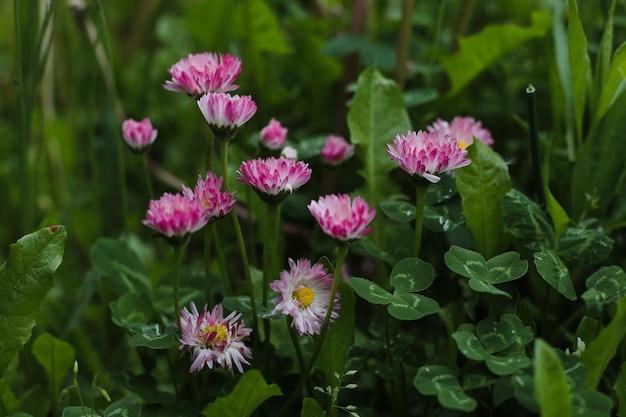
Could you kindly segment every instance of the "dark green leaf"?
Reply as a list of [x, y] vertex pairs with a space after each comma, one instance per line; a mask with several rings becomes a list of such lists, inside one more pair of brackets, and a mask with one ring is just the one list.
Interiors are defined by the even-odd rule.
[[302, 409], [300, 417], [324, 417], [325, 414], [318, 402], [312, 398], [306, 397], [303, 401]]
[[371, 303], [386, 305], [390, 302], [392, 295], [377, 284], [370, 280], [356, 277], [350, 277], [350, 283], [355, 292], [362, 298]]
[[464, 375], [462, 381], [462, 385], [464, 390], [469, 390], [481, 388], [489, 386], [493, 384], [498, 378], [492, 375], [485, 371], [484, 373], [475, 373]]
[[524, 355], [522, 351], [516, 354], [510, 354], [502, 356], [491, 355], [486, 360], [486, 364], [489, 370], [495, 374], [501, 376], [510, 375], [521, 369], [523, 369], [531, 365], [531, 360]]
[[456, 343], [458, 348], [467, 358], [478, 361], [482, 361], [486, 360], [489, 354], [476, 336], [476, 335], [467, 331], [457, 331], [451, 335]]
[[394, 378], [399, 374], [400, 370], [400, 362], [396, 359], [390, 355], [385, 358], [385, 360], [378, 363], [374, 371], [376, 375], [385, 380], [390, 380]]
[[119, 239], [105, 238], [101, 238], [93, 244], [90, 250], [90, 258], [94, 268], [104, 276], [108, 278], [106, 281], [118, 294], [123, 294], [127, 292], [148, 293], [151, 291], [151, 285], [145, 266], [138, 256], [125, 241]]
[[437, 395], [439, 403], [446, 408], [450, 409], [459, 410], [467, 412], [471, 412], [476, 408], [477, 404], [476, 400], [470, 397], [461, 390], [442, 390]]
[[430, 88], [421, 88], [419, 89], [414, 89], [408, 90], [404, 92], [404, 99], [407, 108], [409, 108], [420, 105], [428, 103], [438, 98], [439, 95], [436, 89]]
[[136, 323], [129, 326], [130, 330], [135, 333], [129, 340], [129, 344], [134, 347], [144, 346], [153, 349], [166, 349], [173, 345], [178, 335], [178, 331], [173, 325], [163, 329], [160, 324], [150, 324]]
[[529, 199], [523, 194], [516, 190], [510, 190], [502, 200], [502, 212], [505, 224], [510, 233], [518, 240], [527, 247], [533, 250], [540, 250], [546, 248], [554, 248], [556, 245], [556, 236], [552, 225], [545, 214], [536, 203]]
[[493, 284], [497, 284], [511, 281], [520, 278], [527, 272], [528, 266], [527, 261], [520, 259], [520, 255], [516, 252], [507, 252], [494, 257], [487, 261], [487, 268], [489, 271], [489, 282]]
[[610, 397], [605, 394], [596, 391], [584, 390], [585, 391], [577, 392], [572, 394], [572, 417], [612, 417], [613, 402]]
[[104, 417], [140, 417], [142, 412], [142, 407], [137, 401], [130, 397], [126, 397], [112, 404], [105, 409]]
[[88, 407], [76, 406], [71, 406], [63, 409], [62, 417], [100, 417], [100, 415], [94, 410]]
[[470, 250], [453, 245], [448, 252], [445, 253], [444, 258], [445, 263], [453, 272], [469, 278], [474, 278], [485, 282], [488, 278], [487, 262], [485, 261], [484, 257], [477, 253]]
[[507, 321], [497, 321], [492, 317], [480, 321], [476, 327], [476, 335], [488, 353], [494, 353], [502, 351], [514, 344], [516, 335], [515, 328]]
[[232, 296], [224, 297], [222, 301], [223, 307], [231, 311], [235, 311], [243, 313], [251, 312], [252, 310], [250, 296], [244, 295], [239, 296]]
[[556, 253], [551, 250], [545, 250], [547, 251], [536, 252], [534, 255], [534, 262], [538, 272], [547, 283], [555, 289], [562, 295], [568, 299], [573, 301], [577, 298], [570, 275], [568, 270]]
[[582, 131], [583, 115], [585, 104], [585, 100], [591, 76], [590, 69], [590, 62], [587, 50], [587, 40], [579, 17], [577, 4], [575, 0], [569, 0], [568, 48], [569, 50], [569, 65], [571, 69], [571, 75], [574, 117], [577, 137], [582, 140]]
[[378, 259], [382, 260], [386, 262], [392, 266], [396, 264], [397, 260], [378, 246], [368, 238], [362, 238], [357, 244], [368, 254]]
[[64, 226], [52, 226], [25, 236], [10, 246], [10, 252], [7, 260], [0, 268], [0, 334], [2, 338], [0, 345], [0, 377], [3, 375], [10, 361], [30, 338], [32, 329], [35, 325], [40, 303], [53, 285], [53, 274], [62, 261], [66, 236], [66, 232]]
[[565, 373], [570, 387], [573, 392], [583, 387], [588, 377], [588, 373], [579, 356], [572, 354], [567, 354], [559, 351], [559, 356], [563, 364]]
[[124, 294], [117, 300], [111, 302], [109, 306], [111, 310], [112, 320], [115, 324], [121, 327], [128, 328], [131, 323], [145, 323], [149, 321], [153, 314], [152, 302], [149, 296], [132, 292]]
[[416, 294], [408, 293], [393, 294], [393, 295], [387, 308], [389, 313], [391, 316], [400, 320], [416, 320], [428, 315], [436, 313], [439, 309], [439, 304], [434, 300], [430, 298]]
[[[606, 70], [604, 74], [598, 74], [599, 77], [604, 77], [599, 99], [595, 115], [594, 122], [599, 122], [613, 104], [616, 97], [620, 92], [620, 86], [624, 81], [626, 71], [624, 71], [626, 64], [626, 42], [624, 42], [614, 51], [612, 59], [610, 57], [613, 47], [609, 44], [603, 46], [609, 50], [603, 51], [606, 55], [598, 58], [600, 59], [611, 60], [610, 65], [604, 68]], [[615, 9], [613, 4], [612, 9]]]
[[604, 305], [609, 304], [616, 304], [621, 296], [626, 293], [626, 275], [620, 267], [615, 266], [601, 268], [589, 277], [586, 281], [587, 290], [581, 296], [585, 302], [588, 311], [596, 315], [601, 313]]
[[511, 376], [511, 382], [513, 387], [515, 399], [527, 409], [535, 413], [539, 413], [539, 405], [535, 393], [535, 385], [533, 376], [525, 374]]
[[457, 389], [462, 390], [457, 377], [452, 370], [447, 367], [439, 365], [430, 365], [428, 366], [424, 366], [419, 369], [414, 380], [414, 385], [421, 394], [426, 395], [436, 395], [439, 391], [444, 390]]
[[534, 379], [536, 394], [542, 417], [560, 417], [572, 415], [572, 397], [563, 366], [558, 356], [552, 347], [541, 339], [538, 339], [535, 344], [535, 355], [534, 367], [535, 375]]
[[439, 204], [448, 200], [452, 197], [457, 194], [456, 181], [455, 177], [449, 174], [442, 174], [440, 177], [440, 181], [436, 183], [428, 185], [426, 197], [426, 206], [431, 206]]
[[622, 363], [619, 368], [619, 372], [615, 381], [613, 388], [614, 392], [617, 394], [618, 402], [618, 416], [626, 416], [626, 363]]
[[560, 256], [564, 259], [574, 262], [581, 262], [589, 264], [593, 264], [600, 263], [608, 257], [613, 248], [613, 240], [610, 238], [599, 229], [568, 228], [560, 237], [557, 243], [557, 249]]
[[465, 219], [463, 215], [462, 207], [457, 203], [447, 202], [430, 206], [426, 206], [424, 212], [424, 226], [430, 230], [437, 232], [446, 232], [454, 230], [459, 226], [465, 223]]
[[405, 258], [397, 263], [394, 267], [391, 273], [390, 280], [391, 284], [395, 289], [394, 293], [409, 292], [416, 292], [421, 291], [429, 287], [433, 283], [435, 272], [433, 266], [425, 262], [418, 258]]
[[74, 362], [76, 352], [73, 347], [68, 343], [60, 340], [46, 332], [39, 335], [35, 340], [33, 344], [32, 351], [34, 356], [44, 369], [48, 378], [50, 391], [56, 394], [62, 389], [61, 384]]
[[397, 222], [404, 223], [408, 222], [415, 219], [415, 214], [416, 212], [415, 205], [408, 202], [403, 201], [391, 200], [381, 202], [381, 208], [384, 213], [391, 219]]

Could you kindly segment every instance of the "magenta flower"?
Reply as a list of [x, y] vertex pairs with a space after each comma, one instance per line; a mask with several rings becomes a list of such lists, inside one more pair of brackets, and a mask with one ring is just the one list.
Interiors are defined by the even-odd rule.
[[252, 186], [260, 197], [265, 201], [272, 204], [277, 204], [283, 201], [292, 192], [308, 182], [311, 177], [311, 170], [306, 163], [286, 158], [282, 156], [278, 158], [272, 157], [265, 159], [260, 158], [255, 160], [244, 161], [237, 172], [237, 179], [243, 183]]
[[236, 133], [256, 112], [257, 108], [255, 102], [248, 96], [231, 95], [223, 93], [209, 93], [204, 95], [197, 101], [199, 108], [210, 127], [221, 140], [230, 140]]
[[124, 140], [133, 152], [141, 152], [147, 150], [157, 137], [158, 131], [152, 127], [150, 119], [145, 118], [141, 121], [130, 119], [125, 120], [122, 125], [122, 132]]
[[460, 148], [464, 149], [473, 143], [473, 138], [476, 138], [485, 144], [491, 146], [494, 142], [490, 132], [487, 129], [483, 128], [481, 122], [475, 120], [471, 117], [462, 117], [458, 116], [453, 119], [451, 123], [438, 119], [430, 126], [427, 127], [430, 132], [438, 132], [444, 136], [447, 135], [451, 136], [457, 140]]
[[354, 155], [354, 145], [350, 144], [341, 136], [329, 135], [321, 151], [321, 155], [323, 162], [330, 165], [337, 166]]
[[218, 366], [229, 370], [233, 374], [233, 364], [240, 373], [244, 373], [242, 365], [250, 365], [247, 359], [252, 359], [251, 349], [245, 345], [244, 341], [249, 338], [252, 330], [246, 327], [241, 317], [241, 313], [232, 312], [224, 319], [223, 314], [223, 308], [221, 304], [217, 304], [209, 314], [205, 304], [203, 312], [199, 313], [194, 303], [190, 302], [191, 312], [184, 308], [181, 312], [181, 327], [180, 350], [188, 349], [192, 357], [192, 363], [188, 372], [198, 372], [205, 367], [212, 369]]
[[181, 238], [202, 228], [208, 223], [208, 219], [205, 208], [201, 202], [181, 194], [164, 193], [159, 200], [151, 200], [149, 203], [149, 208], [146, 214], [146, 219], [142, 221], [143, 224], [155, 230], [163, 235], [167, 238], [177, 237]]
[[[313, 335], [320, 334], [328, 309], [333, 278], [319, 262], [312, 266], [308, 259], [300, 259], [296, 262], [289, 258], [290, 271], [283, 270], [280, 274], [280, 279], [270, 283], [270, 288], [280, 293], [279, 297], [273, 299], [272, 303], [277, 303], [271, 314], [281, 313], [292, 317], [292, 325], [299, 335]], [[337, 290], [335, 295], [330, 319], [332, 323], [338, 317], [340, 306], [339, 302], [341, 295]]]
[[221, 188], [223, 179], [222, 177], [218, 177], [214, 172], [207, 171], [206, 175], [206, 179], [203, 180], [201, 176], [198, 176], [197, 184], [193, 190], [187, 187], [183, 186], [183, 193], [187, 198], [198, 200], [205, 209], [207, 218], [211, 221], [222, 217], [231, 211], [237, 200], [234, 196], [235, 192], [231, 193], [227, 191], [222, 192]]
[[232, 84], [240, 73], [242, 69], [241, 61], [236, 57], [228, 54], [224, 55], [206, 52], [205, 53], [191, 54], [186, 58], [180, 60], [172, 66], [169, 70], [172, 80], [166, 81], [163, 87], [168, 90], [176, 92], [184, 92], [191, 95], [199, 95], [211, 92], [226, 92], [238, 89], [237, 85]]
[[282, 126], [281, 123], [274, 118], [272, 118], [267, 126], [262, 129], [260, 133], [260, 143], [267, 148], [273, 150], [280, 149], [284, 145], [287, 135], [288, 129]]
[[437, 174], [453, 171], [470, 164], [471, 160], [467, 159], [467, 150], [460, 148], [456, 140], [450, 136], [443, 136], [436, 132], [426, 132], [421, 130], [417, 132], [408, 132], [406, 136], [398, 135], [392, 144], [388, 144], [387, 152], [391, 159], [397, 161], [402, 169], [410, 175], [413, 181], [418, 181], [420, 176], [433, 183], [439, 182], [440, 178]]
[[366, 236], [371, 230], [368, 226], [375, 216], [376, 212], [375, 208], [370, 208], [365, 200], [361, 197], [357, 197], [351, 202], [350, 197], [344, 194], [321, 196], [318, 201], [311, 201], [307, 207], [322, 229], [326, 234], [337, 240], [349, 242]]

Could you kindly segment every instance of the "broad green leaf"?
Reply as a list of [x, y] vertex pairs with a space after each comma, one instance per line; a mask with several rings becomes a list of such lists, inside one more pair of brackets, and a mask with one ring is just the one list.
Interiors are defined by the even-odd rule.
[[148, 295], [131, 292], [123, 294], [118, 300], [113, 301], [109, 304], [111, 311], [112, 322], [121, 327], [128, 328], [131, 323], [145, 323], [149, 321], [154, 312], [151, 299]]
[[142, 407], [137, 401], [130, 397], [126, 397], [114, 403], [107, 407], [104, 413], [104, 417], [140, 417], [142, 412]]
[[576, 300], [577, 296], [570, 276], [569, 271], [555, 252], [551, 250], [543, 250], [534, 254], [534, 262], [538, 272], [547, 283], [559, 292], [563, 296], [570, 300]]
[[381, 202], [381, 208], [384, 213], [391, 219], [397, 222], [404, 223], [408, 222], [415, 219], [416, 210], [415, 205], [405, 201], [389, 200]]
[[557, 249], [560, 256], [564, 259], [575, 262], [581, 262], [589, 264], [595, 264], [604, 261], [609, 255], [613, 248], [613, 240], [605, 234], [599, 229], [573, 228], [568, 228], [560, 237], [557, 243]]
[[577, 417], [612, 417], [613, 402], [610, 397], [605, 394], [595, 391], [585, 390], [580, 392], [576, 392], [572, 394], [572, 416]]
[[477, 278], [470, 278], [468, 285], [473, 291], [491, 294], [496, 295], [504, 296], [508, 298], [512, 298], [511, 295], [504, 291], [497, 288], [493, 285], [491, 283], [476, 279]]
[[534, 339], [534, 335], [533, 330], [530, 326], [524, 325], [524, 324], [519, 316], [512, 314], [503, 314], [501, 317], [501, 321], [509, 323], [513, 328], [515, 332], [515, 344], [521, 347], [525, 346]]
[[483, 256], [475, 252], [455, 245], [453, 245], [448, 252], [444, 253], [444, 260], [447, 266], [454, 272], [465, 277], [472, 278], [483, 281], [487, 280], [488, 276], [487, 262], [485, 260]]
[[249, 43], [248, 47], [256, 53], [267, 52], [278, 54], [286, 54], [291, 52], [285, 36], [281, 29], [276, 15], [271, 7], [263, 0], [250, 0], [245, 2], [237, 4], [233, 14], [229, 16], [233, 24], [233, 30], [237, 35], [246, 39]]
[[468, 148], [468, 157], [472, 160], [471, 164], [455, 172], [457, 188], [462, 200], [463, 213], [468, 227], [474, 237], [477, 251], [486, 258], [496, 255], [504, 245], [504, 224], [500, 206], [502, 199], [511, 188], [511, 184], [507, 166], [503, 159], [488, 146], [477, 140]]
[[436, 183], [428, 185], [426, 197], [426, 206], [432, 206], [446, 201], [457, 194], [456, 181], [455, 176], [445, 173], [440, 175], [441, 180]]
[[521, 243], [530, 249], [538, 251], [547, 248], [554, 248], [556, 245], [556, 238], [554, 230], [546, 215], [537, 204], [518, 191], [513, 189], [508, 192], [502, 201], [502, 212], [505, 224], [510, 233]]
[[496, 355], [492, 355], [487, 358], [485, 362], [489, 370], [495, 374], [501, 376], [510, 375], [521, 369], [527, 368], [531, 364], [531, 360], [524, 355], [522, 351], [515, 354], [509, 354], [502, 356]]
[[533, 376], [525, 374], [519, 374], [511, 377], [511, 381], [513, 388], [514, 395], [516, 400], [527, 409], [538, 414], [539, 412], [539, 405], [537, 402], [537, 398], [535, 394], [535, 385]]
[[49, 390], [56, 395], [61, 391], [61, 385], [68, 371], [73, 365], [76, 353], [73, 347], [68, 343], [60, 340], [46, 332], [39, 335], [35, 340], [33, 344], [32, 351], [34, 356], [44, 369], [48, 378], [49, 384]]
[[342, 382], [336, 380], [335, 374], [343, 375], [345, 370], [346, 356], [348, 349], [354, 342], [355, 324], [355, 297], [351, 287], [341, 279], [339, 286], [339, 290], [341, 293], [339, 317], [331, 324], [327, 332], [315, 366], [325, 374], [328, 385], [335, 386]]
[[609, 67], [604, 78], [604, 83], [601, 85], [600, 96], [594, 119], [594, 124], [598, 123], [607, 113], [608, 109], [614, 106], [618, 93], [619, 95], [621, 90], [620, 88], [623, 84], [626, 77], [625, 71], [626, 61], [626, 42], [624, 42], [615, 50]]
[[71, 406], [63, 409], [62, 417], [100, 417], [100, 414], [88, 407], [76, 406]]
[[404, 293], [396, 294], [394, 293], [388, 306], [387, 307], [388, 311], [391, 316], [400, 320], [417, 320], [425, 316], [436, 313], [439, 309], [439, 305], [436, 300], [421, 295], [410, 293]]
[[476, 334], [481, 343], [485, 348], [488, 353], [495, 353], [503, 351], [515, 343], [515, 328], [507, 321], [497, 321], [493, 318], [490, 317], [479, 322], [476, 327]]
[[66, 232], [64, 226], [51, 226], [20, 238], [17, 242], [11, 245], [8, 258], [0, 268], [0, 336], [0, 377], [3, 375], [10, 361], [31, 337], [32, 329], [35, 325], [40, 303], [53, 285], [53, 274], [62, 261], [66, 236]]
[[424, 211], [424, 226], [430, 230], [437, 232], [446, 232], [454, 230], [459, 226], [465, 223], [462, 208], [460, 204], [453, 202], [446, 202], [430, 206], [426, 205]]
[[441, 390], [437, 395], [439, 403], [444, 407], [450, 409], [459, 410], [467, 412], [471, 412], [476, 408], [477, 404], [476, 400], [466, 394], [461, 390]]
[[621, 417], [626, 415], [626, 363], [622, 363], [619, 368], [619, 372], [615, 381], [613, 388], [617, 396], [618, 400], [618, 411], [617, 415]]
[[396, 264], [397, 260], [390, 254], [378, 246], [368, 238], [363, 238], [356, 244], [359, 246], [369, 255], [377, 259], [383, 260], [392, 266]]
[[584, 385], [587, 379], [588, 375], [587, 371], [579, 356], [559, 351], [558, 354], [563, 364], [568, 383], [572, 391], [580, 390]]
[[168, 326], [164, 330], [160, 324], [154, 324], [134, 323], [129, 326], [130, 330], [135, 333], [129, 340], [129, 344], [134, 347], [138, 347], [141, 346], [153, 349], [166, 349], [173, 345], [178, 335], [178, 332], [175, 326]]
[[398, 262], [394, 267], [391, 273], [390, 280], [391, 285], [395, 288], [394, 293], [409, 292], [416, 292], [421, 291], [429, 287], [432, 283], [434, 279], [435, 273], [434, 269], [432, 265], [417, 258], [406, 258]]
[[518, 48], [527, 41], [545, 36], [551, 23], [551, 17], [543, 12], [534, 12], [531, 17], [533, 24], [529, 27], [521, 27], [509, 24], [505, 25], [490, 25], [477, 34], [458, 39], [459, 49], [457, 53], [441, 58], [441, 62], [451, 80], [452, 87], [448, 95], [454, 95], [481, 72], [506, 54]]
[[447, 408], [465, 411], [472, 411], [477, 405], [476, 401], [464, 393], [456, 376], [451, 369], [440, 365], [431, 365], [421, 367], [418, 371], [413, 384], [422, 395], [437, 395], [440, 404]]
[[126, 242], [120, 239], [104, 238], [100, 238], [93, 245], [90, 250], [90, 259], [95, 269], [108, 279], [105, 281], [119, 294], [123, 294], [127, 292], [148, 293], [151, 291], [151, 285], [145, 266], [139, 257], [130, 247]]
[[507, 252], [491, 258], [487, 262], [487, 267], [489, 271], [489, 281], [493, 284], [505, 283], [519, 278], [526, 274], [528, 267], [527, 261], [520, 259], [520, 255], [516, 252]]
[[452, 336], [456, 343], [458, 348], [467, 358], [478, 361], [485, 361], [489, 356], [489, 352], [486, 351], [484, 347], [475, 334], [467, 331], [458, 331], [452, 334]]
[[586, 195], [597, 199], [597, 210], [593, 212], [594, 216], [604, 212], [609, 207], [620, 184], [624, 171], [626, 160], [623, 156], [626, 152], [626, 143], [621, 132], [626, 131], [626, 90], [615, 99], [615, 103], [611, 106], [602, 119], [592, 129], [578, 154], [572, 177], [572, 206], [575, 211], [571, 217], [578, 218], [588, 207], [586, 200]]
[[590, 389], [596, 389], [606, 367], [610, 361], [616, 354], [617, 348], [626, 333], [626, 297], [621, 297], [618, 303], [616, 313], [608, 326], [601, 330], [599, 334], [591, 343], [587, 343], [587, 348], [582, 352], [581, 357], [589, 373], [589, 377], [585, 386]]
[[318, 402], [311, 398], [306, 396], [303, 400], [302, 410], [300, 417], [324, 417], [325, 414]]
[[569, 218], [566, 212], [553, 195], [548, 187], [545, 187], [547, 202], [546, 200], [547, 211], [550, 216], [551, 217], [557, 239], [563, 231], [565, 231], [569, 223]]
[[535, 343], [534, 362], [534, 372], [535, 394], [538, 401], [542, 417], [572, 417], [572, 398], [563, 366], [558, 356], [554, 350], [549, 344], [539, 338]]
[[243, 295], [239, 296], [232, 296], [224, 297], [222, 301], [223, 307], [231, 311], [235, 311], [245, 313], [252, 311], [252, 307], [250, 297], [249, 295]]
[[434, 100], [439, 97], [439, 93], [436, 89], [427, 87], [425, 88], [413, 89], [404, 91], [403, 95], [406, 106], [408, 108], [428, 103]]
[[481, 373], [475, 373], [464, 375], [462, 379], [462, 385], [464, 390], [468, 390], [481, 388], [489, 386], [493, 384], [498, 380], [498, 378], [485, 371]]
[[386, 305], [390, 302], [392, 295], [377, 284], [370, 280], [356, 277], [350, 277], [350, 284], [356, 293], [362, 298], [371, 303]]
[[[369, 67], [360, 74], [357, 83], [357, 88], [348, 115], [348, 125], [352, 143], [356, 145], [356, 153], [363, 166], [359, 173], [365, 180], [365, 196], [370, 206], [379, 207], [380, 203], [396, 191], [397, 187], [388, 179], [388, 173], [398, 165], [384, 152], [387, 143], [392, 141], [398, 134], [404, 134], [411, 129], [411, 123], [403, 101], [402, 93], [394, 81], [386, 78], [377, 70], [373, 67]], [[380, 244], [379, 227], [375, 227], [380, 216], [376, 217], [371, 239], [376, 243]]]
[[244, 373], [231, 393], [224, 397], [219, 398], [205, 408], [201, 413], [208, 417], [218, 416], [227, 417], [248, 417], [264, 402], [270, 397], [283, 395], [280, 389], [276, 384], [268, 385], [259, 370], [251, 369]]
[[571, 85], [573, 100], [574, 115], [577, 139], [582, 140], [582, 134], [583, 114], [585, 107], [585, 100], [587, 92], [587, 87], [591, 77], [590, 70], [590, 62], [587, 50], [587, 41], [579, 15], [576, 0], [568, 0], [569, 15], [568, 22], [568, 39], [569, 65], [571, 69]]
[[585, 302], [587, 310], [589, 314], [598, 315], [602, 312], [604, 306], [608, 304], [616, 304], [621, 296], [626, 295], [626, 275], [620, 267], [615, 266], [601, 268], [589, 277], [586, 281], [587, 290], [581, 296]]

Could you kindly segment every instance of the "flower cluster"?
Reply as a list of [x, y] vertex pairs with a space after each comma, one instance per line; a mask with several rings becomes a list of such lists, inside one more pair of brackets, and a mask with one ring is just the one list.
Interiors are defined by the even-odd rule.
[[192, 357], [192, 362], [189, 372], [197, 372], [206, 367], [212, 369], [217, 366], [227, 369], [233, 374], [233, 364], [240, 373], [244, 373], [242, 365], [251, 365], [247, 360], [252, 358], [251, 349], [245, 345], [244, 341], [249, 338], [252, 330], [246, 327], [244, 322], [241, 318], [241, 313], [233, 312], [224, 318], [222, 304], [217, 304], [210, 313], [205, 304], [203, 312], [199, 313], [195, 304], [191, 302], [190, 311], [185, 308], [181, 311], [181, 327], [180, 350], [188, 349]]
[[208, 171], [206, 174], [206, 179], [202, 179], [202, 177], [198, 176], [197, 184], [193, 190], [187, 187], [183, 186], [183, 194], [189, 198], [197, 200], [201, 203], [205, 211], [209, 221], [222, 217], [230, 212], [237, 200], [234, 196], [234, 192], [222, 191], [221, 189], [223, 179], [212, 172]]
[[487, 145], [491, 146], [494, 143], [490, 131], [482, 127], [482, 123], [470, 117], [465, 117], [457, 116], [449, 123], [438, 118], [432, 125], [427, 127], [429, 132], [436, 132], [444, 136], [448, 135], [456, 139], [461, 149], [464, 149], [473, 143], [473, 138], [475, 138]]
[[206, 52], [205, 53], [191, 54], [187, 57], [180, 60], [172, 66], [169, 70], [172, 80], [166, 81], [163, 87], [168, 90], [176, 92], [184, 92], [191, 95], [199, 95], [211, 92], [225, 92], [234, 90], [239, 87], [233, 84], [234, 80], [238, 77], [242, 69], [241, 61], [236, 57], [228, 54], [224, 55]]
[[326, 234], [339, 241], [350, 242], [363, 237], [367, 235], [371, 230], [368, 226], [375, 216], [376, 212], [375, 208], [370, 208], [365, 200], [360, 197], [355, 197], [352, 202], [348, 195], [342, 194], [334, 195], [321, 196], [318, 201], [311, 201], [307, 207], [322, 229]]
[[[313, 264], [307, 259], [300, 259], [296, 261], [289, 259], [290, 271], [283, 270], [280, 274], [280, 279], [270, 283], [270, 288], [280, 293], [280, 296], [271, 301], [276, 304], [272, 314], [281, 313], [292, 317], [292, 325], [299, 335], [313, 335], [320, 334], [328, 309], [333, 278], [320, 263]], [[340, 306], [339, 301], [341, 296], [338, 290], [334, 298], [330, 321], [334, 321], [338, 317]]]
[[272, 118], [267, 126], [262, 129], [260, 133], [260, 143], [267, 148], [271, 150], [276, 150], [281, 148], [284, 144], [286, 140], [288, 129], [282, 126], [280, 122], [274, 118]]
[[132, 151], [140, 153], [148, 149], [157, 137], [158, 131], [154, 129], [149, 118], [144, 118], [143, 120], [139, 121], [128, 119], [123, 122], [122, 127], [122, 134], [126, 144], [127, 144]]
[[353, 156], [354, 152], [354, 145], [349, 144], [342, 136], [329, 135], [321, 151], [321, 155], [323, 162], [329, 165], [336, 166]]
[[244, 161], [237, 172], [239, 181], [245, 184], [252, 186], [262, 199], [270, 203], [279, 203], [283, 201], [286, 196], [307, 183], [311, 177], [311, 170], [306, 163], [287, 158], [281, 156], [280, 158], [271, 157], [264, 159], [259, 158], [254, 160]]

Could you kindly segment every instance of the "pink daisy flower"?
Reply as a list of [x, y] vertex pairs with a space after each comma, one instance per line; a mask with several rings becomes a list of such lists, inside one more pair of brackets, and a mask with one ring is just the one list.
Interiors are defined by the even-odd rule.
[[260, 133], [260, 143], [267, 148], [273, 150], [280, 149], [284, 145], [287, 135], [288, 129], [282, 126], [281, 123], [274, 118], [272, 118], [267, 126], [262, 129]]
[[213, 172], [207, 171], [205, 180], [199, 175], [195, 188], [193, 189], [183, 186], [183, 193], [187, 198], [198, 200], [206, 210], [206, 215], [210, 221], [222, 217], [231, 211], [237, 200], [234, 196], [235, 193], [223, 192], [221, 189], [223, 178], [218, 176]]
[[268, 203], [277, 204], [283, 201], [288, 195], [308, 182], [311, 177], [311, 170], [306, 163], [281, 156], [280, 158], [271, 157], [264, 159], [259, 158], [254, 160], [244, 161], [237, 173], [237, 179], [243, 183], [252, 186], [262, 199]]
[[374, 208], [370, 208], [365, 200], [360, 197], [355, 197], [351, 203], [350, 196], [343, 194], [334, 194], [320, 197], [318, 201], [311, 201], [307, 207], [322, 229], [325, 233], [335, 239], [342, 241], [352, 241], [366, 236], [372, 229], [366, 226], [375, 218], [376, 211]]
[[[280, 296], [271, 301], [276, 304], [272, 314], [281, 312], [292, 317], [292, 325], [299, 335], [313, 335], [320, 334], [327, 312], [330, 298], [333, 279], [332, 274], [327, 273], [322, 264], [317, 263], [312, 266], [309, 260], [303, 258], [296, 261], [289, 259], [290, 271], [283, 270], [280, 274], [280, 279], [270, 283], [270, 288], [280, 293]], [[336, 292], [334, 299], [333, 308], [330, 318], [331, 323], [338, 317], [340, 293]]]
[[212, 369], [218, 366], [229, 370], [233, 374], [233, 364], [240, 373], [244, 373], [242, 365], [250, 365], [247, 359], [252, 359], [251, 349], [245, 345], [244, 341], [249, 338], [252, 330], [246, 327], [241, 317], [241, 313], [232, 312], [224, 319], [223, 314], [223, 308], [221, 304], [217, 304], [209, 314], [206, 304], [203, 311], [199, 313], [194, 303], [190, 303], [191, 312], [185, 308], [181, 311], [181, 327], [180, 350], [188, 349], [192, 357], [192, 363], [188, 372], [198, 372], [205, 367]]
[[164, 193], [159, 200], [151, 200], [149, 203], [149, 208], [146, 214], [146, 219], [142, 223], [169, 238], [176, 237], [183, 237], [200, 229], [208, 223], [208, 218], [206, 214], [206, 210], [201, 201], [190, 198], [181, 194]]
[[236, 57], [228, 54], [224, 55], [206, 52], [205, 53], [191, 54], [186, 58], [180, 60], [172, 66], [169, 70], [172, 80], [166, 81], [163, 87], [168, 90], [176, 92], [184, 92], [191, 95], [199, 95], [211, 92], [227, 92], [237, 89], [238, 85], [232, 84], [242, 70], [242, 65], [240, 60]]
[[436, 132], [426, 132], [421, 130], [417, 132], [408, 132], [406, 136], [398, 135], [392, 144], [388, 144], [387, 154], [394, 160], [398, 162], [399, 166], [411, 176], [414, 181], [422, 177], [434, 184], [441, 179], [437, 174], [453, 171], [470, 164], [471, 160], [467, 159], [467, 150], [460, 148], [456, 140], [450, 136], [443, 136]]
[[144, 118], [143, 120], [139, 121], [128, 119], [123, 122], [122, 127], [122, 135], [127, 145], [135, 152], [141, 152], [147, 150], [149, 147], [156, 139], [158, 132], [152, 125], [150, 119]]
[[431, 132], [438, 132], [444, 136], [447, 135], [454, 137], [458, 142], [460, 148], [464, 149], [473, 143], [473, 138], [476, 138], [485, 144], [491, 146], [494, 142], [492, 137], [490, 131], [482, 127], [482, 123], [470, 117], [465, 117], [457, 116], [449, 123], [438, 118], [428, 129]]
[[197, 101], [199, 108], [208, 124], [218, 137], [223, 140], [230, 140], [241, 126], [247, 122], [256, 112], [257, 108], [255, 102], [248, 96], [231, 95], [223, 93], [209, 93], [204, 95]]
[[329, 135], [321, 151], [321, 155], [323, 162], [330, 165], [337, 166], [354, 155], [354, 145], [350, 144], [341, 136]]

